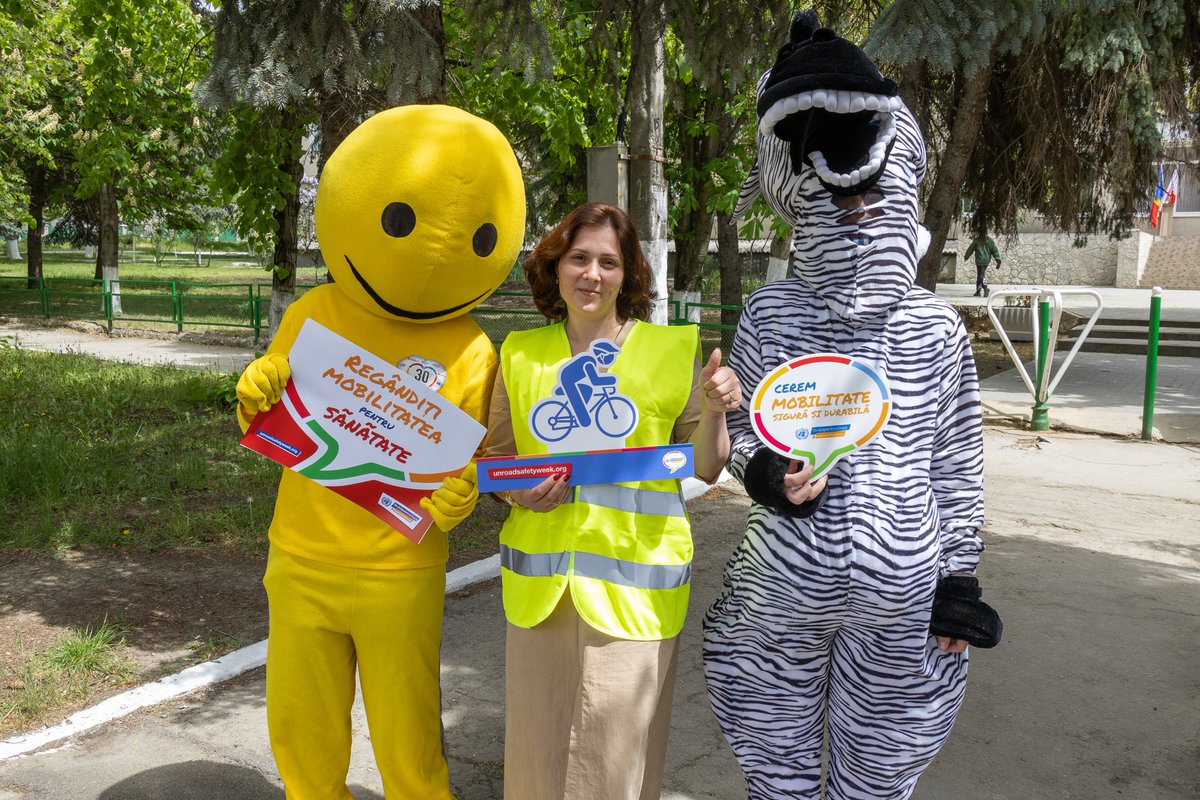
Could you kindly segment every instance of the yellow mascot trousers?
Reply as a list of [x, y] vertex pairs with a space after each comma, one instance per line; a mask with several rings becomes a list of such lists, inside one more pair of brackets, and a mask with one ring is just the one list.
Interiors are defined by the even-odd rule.
[[351, 709], [355, 694], [355, 672], [357, 668], [375, 758], [388, 799], [452, 800], [443, 746], [440, 715], [439, 655], [445, 584], [445, 567], [391, 570], [354, 569], [303, 559], [272, 545], [264, 578], [270, 613], [266, 677], [267, 715], [270, 741], [288, 800], [352, 800], [346, 782], [351, 750]]

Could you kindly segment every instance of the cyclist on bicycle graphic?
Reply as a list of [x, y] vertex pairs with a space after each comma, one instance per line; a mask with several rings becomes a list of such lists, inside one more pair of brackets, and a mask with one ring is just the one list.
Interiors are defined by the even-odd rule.
[[591, 426], [591, 416], [587, 405], [595, 391], [605, 386], [615, 386], [617, 380], [616, 376], [600, 373], [597, 366], [610, 366], [620, 349], [607, 340], [597, 340], [591, 343], [589, 351], [578, 355], [564, 365], [559, 372], [559, 385], [554, 388], [555, 396], [565, 396], [568, 404], [575, 416], [577, 427], [587, 427]]
[[548, 398], [535, 406], [531, 415], [531, 426], [536, 436], [547, 442], [559, 441], [576, 429], [595, 429], [608, 438], [622, 438], [633, 429], [637, 420], [637, 409], [629, 399], [617, 393], [617, 376], [600, 372], [601, 367], [610, 367], [620, 349], [607, 339], [598, 339], [592, 343], [588, 351], [579, 354], [563, 365], [558, 372], [559, 385], [554, 388], [553, 394], [566, 400]]

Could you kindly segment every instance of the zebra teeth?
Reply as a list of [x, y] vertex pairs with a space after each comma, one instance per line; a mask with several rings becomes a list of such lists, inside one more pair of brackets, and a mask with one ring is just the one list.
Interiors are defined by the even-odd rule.
[[759, 131], [764, 135], [770, 135], [778, 122], [787, 116], [782, 102], [778, 102], [770, 107], [763, 115], [759, 124]]
[[896, 128], [895, 118], [890, 112], [881, 111], [874, 117], [879, 123], [879, 130], [875, 141], [867, 151], [867, 161], [855, 169], [845, 173], [834, 172], [830, 167], [826, 155], [817, 149], [807, 155], [819, 178], [827, 184], [844, 187], [855, 186], [878, 172], [884, 162], [888, 146], [895, 136]]
[[851, 91], [818, 89], [799, 93], [778, 101], [765, 112], [759, 122], [758, 129], [764, 135], [771, 134], [778, 123], [787, 116], [812, 109], [822, 109], [830, 113], [856, 113], [867, 110], [885, 113], [896, 110], [902, 102], [899, 98], [891, 98], [884, 96]]

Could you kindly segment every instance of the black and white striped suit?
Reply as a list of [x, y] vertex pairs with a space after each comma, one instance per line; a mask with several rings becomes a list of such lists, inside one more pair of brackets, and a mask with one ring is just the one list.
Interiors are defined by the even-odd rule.
[[[729, 359], [749, 398], [764, 375], [788, 359], [812, 352], [838, 352], [866, 361], [885, 373], [894, 403], [888, 423], [877, 438], [838, 463], [830, 472], [824, 504], [807, 519], [777, 515], [759, 504], [752, 506], [744, 536], [725, 568], [723, 590], [705, 617], [705, 668], [712, 707], [746, 777], [750, 799], [811, 798], [887, 800], [909, 797], [918, 778], [947, 738], [964, 695], [968, 655], [940, 652], [928, 632], [931, 605], [937, 578], [953, 572], [974, 572], [982, 546], [982, 431], [977, 376], [967, 334], [954, 308], [914, 284], [918, 253], [917, 188], [924, 171], [924, 140], [907, 109], [899, 109], [895, 145], [878, 185], [880, 215], [854, 226], [837, 221], [844, 215], [809, 167], [796, 176], [780, 141], [760, 132], [758, 162], [744, 192], [761, 191], [775, 210], [796, 226], [796, 267], [794, 277], [764, 286], [748, 298]], [[745, 409], [728, 417], [733, 446], [730, 469], [739, 480], [759, 443]], [[829, 758], [822, 796], [822, 748], [827, 742]]]

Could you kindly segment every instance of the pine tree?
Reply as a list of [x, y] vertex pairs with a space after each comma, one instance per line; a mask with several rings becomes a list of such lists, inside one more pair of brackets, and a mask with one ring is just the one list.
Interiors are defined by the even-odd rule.
[[[197, 88], [198, 97], [212, 108], [241, 111], [241, 139], [233, 144], [249, 155], [258, 146], [260, 158], [225, 159], [226, 166], [242, 168], [240, 174], [224, 174], [225, 189], [242, 200], [242, 229], [273, 232], [272, 297], [269, 324], [272, 335], [295, 293], [302, 138], [315, 123], [319, 131], [319, 166], [323, 164], [343, 138], [371, 113], [396, 105], [414, 102], [440, 102], [445, 96], [444, 38], [440, 2], [397, 3], [386, 0], [284, 0], [248, 0], [223, 3], [214, 16], [214, 55], [211, 70]], [[264, 126], [277, 135], [264, 135]]]
[[924, 126], [930, 147], [932, 180], [926, 180], [925, 219], [933, 241], [920, 266], [918, 283], [932, 289], [937, 279], [943, 245], [964, 197], [973, 204], [969, 227], [1012, 234], [1023, 210], [1038, 212], [1050, 226], [1082, 237], [1099, 233], [1123, 237], [1131, 227], [1134, 213], [1152, 188], [1145, 178], [1162, 148], [1160, 121], [1195, 127], [1195, 109], [1188, 110], [1186, 90], [1200, 79], [1200, 11], [1194, 0], [1169, 0], [1149, 6], [1121, 0], [1066, 4], [1034, 0], [998, 3], [986, 0], [948, 4], [933, 0], [898, 0], [884, 8], [867, 41], [869, 51], [898, 74], [904, 96]]

